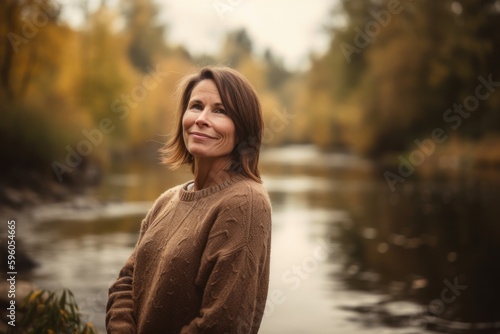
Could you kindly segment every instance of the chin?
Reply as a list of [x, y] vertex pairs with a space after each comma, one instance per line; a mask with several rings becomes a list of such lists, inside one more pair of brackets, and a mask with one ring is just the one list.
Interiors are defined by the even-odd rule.
[[189, 151], [193, 157], [207, 157], [207, 156], [206, 152], [204, 152], [201, 150], [189, 150]]
[[207, 150], [203, 148], [197, 147], [191, 147], [187, 150], [195, 157], [209, 157], [211, 156]]

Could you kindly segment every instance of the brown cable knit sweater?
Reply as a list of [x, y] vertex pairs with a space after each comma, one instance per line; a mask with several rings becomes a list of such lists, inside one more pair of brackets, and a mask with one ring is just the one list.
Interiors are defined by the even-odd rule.
[[138, 242], [132, 254], [120, 272], [118, 279], [110, 288], [106, 319], [107, 333], [176, 334], [212, 333], [223, 334], [257, 333], [262, 319], [268, 288], [269, 274], [271, 221], [271, 208], [267, 193], [261, 184], [240, 175], [227, 179], [224, 183], [197, 191], [186, 191], [187, 183], [168, 190], [159, 197], [143, 221]]

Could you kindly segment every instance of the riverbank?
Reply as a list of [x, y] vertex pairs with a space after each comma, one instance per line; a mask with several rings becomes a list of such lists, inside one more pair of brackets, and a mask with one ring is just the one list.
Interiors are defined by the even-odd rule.
[[91, 165], [83, 168], [76, 169], [72, 172], [71, 177], [66, 178], [63, 182], [58, 182], [49, 172], [34, 170], [28, 167], [8, 170], [0, 180], [0, 210], [4, 211], [12, 211], [16, 212], [44, 204], [65, 201], [76, 195], [84, 194], [88, 189], [97, 185], [100, 181], [102, 177], [102, 171], [100, 167], [96, 165]]
[[[0, 179], [0, 206], [1, 218], [4, 220], [13, 219], [25, 222], [31, 221], [30, 213], [35, 209], [45, 205], [62, 202], [70, 202], [86, 193], [100, 181], [101, 175], [100, 169], [95, 166], [77, 169], [68, 181], [61, 183], [55, 180], [52, 176], [40, 171], [23, 168], [11, 170]], [[30, 256], [25, 250], [23, 237], [18, 237], [16, 241], [16, 262], [17, 272], [22, 276], [26, 275], [37, 266], [37, 261]], [[0, 231], [0, 237], [5, 240], [7, 232], [4, 223]], [[0, 250], [2, 254], [7, 254], [7, 244], [2, 242], [0, 246]], [[3, 260], [7, 256], [2, 256]]]

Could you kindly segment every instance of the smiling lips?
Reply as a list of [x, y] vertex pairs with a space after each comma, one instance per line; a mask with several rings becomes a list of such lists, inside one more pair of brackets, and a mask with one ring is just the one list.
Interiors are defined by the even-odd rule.
[[197, 139], [215, 139], [215, 138], [203, 133], [199, 132], [190, 132], [189, 135], [190, 135]]

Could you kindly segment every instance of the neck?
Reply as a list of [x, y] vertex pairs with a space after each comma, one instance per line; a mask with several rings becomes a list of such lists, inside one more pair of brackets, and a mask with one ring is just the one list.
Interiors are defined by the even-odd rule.
[[195, 191], [210, 187], [219, 184], [223, 183], [229, 176], [228, 172], [231, 162], [230, 157], [224, 158], [211, 159], [195, 157], [194, 180], [194, 186], [193, 190]]

